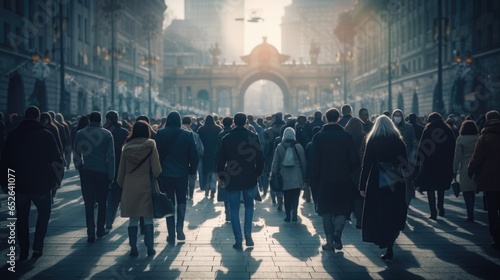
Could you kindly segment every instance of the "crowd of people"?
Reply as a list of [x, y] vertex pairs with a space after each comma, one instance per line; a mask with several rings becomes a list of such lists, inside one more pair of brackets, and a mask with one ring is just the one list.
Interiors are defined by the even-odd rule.
[[[393, 244], [406, 223], [407, 212], [416, 191], [427, 194], [431, 221], [445, 215], [444, 194], [453, 182], [459, 182], [465, 203], [467, 221], [474, 222], [475, 195], [482, 191], [487, 205], [489, 227], [495, 249], [500, 249], [500, 113], [492, 110], [476, 121], [472, 115], [448, 115], [446, 119], [436, 111], [423, 118], [411, 113], [407, 116], [399, 109], [370, 117], [369, 111], [363, 107], [354, 118], [351, 106], [345, 104], [340, 111], [334, 108], [310, 117], [276, 113], [271, 116], [257, 117], [240, 113], [222, 118], [212, 115], [201, 118], [180, 115], [176, 110], [159, 120], [140, 115], [134, 120], [125, 112], [120, 119], [117, 111], [109, 110], [102, 119], [101, 113], [95, 112], [66, 121], [60, 113], [42, 112], [36, 107], [27, 108], [23, 118], [13, 114], [5, 124], [0, 113], [1, 187], [9, 194], [9, 171], [14, 170], [17, 179], [15, 191], [19, 253], [19, 261], [29, 258], [29, 217], [31, 202], [36, 206], [38, 212], [32, 258], [40, 257], [56, 193], [71, 162], [79, 173], [86, 218], [87, 242], [91, 243], [111, 232], [119, 208], [121, 217], [129, 218], [128, 231], [131, 257], [140, 255], [137, 245], [138, 236], [143, 234], [148, 256], [155, 255], [152, 192], [164, 192], [174, 205], [175, 215], [166, 217], [167, 243], [186, 240], [184, 224], [188, 200], [193, 198], [197, 179], [206, 198], [224, 202], [225, 220], [231, 224], [235, 239], [234, 248], [240, 250], [245, 246], [253, 246], [252, 229], [255, 201], [267, 196], [277, 211], [285, 211], [285, 223], [300, 222], [297, 214], [301, 193], [305, 203], [314, 202], [317, 215], [321, 215], [326, 242], [322, 247], [326, 251], [342, 250], [342, 234], [347, 220], [354, 219], [356, 228], [361, 229], [363, 241], [373, 243], [387, 250], [381, 257], [385, 260], [393, 258]], [[243, 232], [241, 228], [239, 212], [242, 202], [245, 210]], [[97, 207], [97, 222], [94, 212]]]

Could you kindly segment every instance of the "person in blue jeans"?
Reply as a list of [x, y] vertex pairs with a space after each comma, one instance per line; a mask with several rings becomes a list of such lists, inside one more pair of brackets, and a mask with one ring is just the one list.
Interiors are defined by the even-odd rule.
[[227, 192], [227, 197], [229, 201], [231, 221], [235, 242], [233, 248], [241, 250], [243, 237], [241, 230], [239, 215], [240, 201], [240, 195], [243, 194], [245, 209], [244, 233], [246, 242], [246, 246], [255, 246], [251, 235], [254, 206], [253, 201], [257, 191], [257, 178], [262, 174], [264, 166], [264, 159], [258, 135], [250, 131], [244, 127], [247, 119], [245, 114], [241, 113], [237, 113], [234, 117], [234, 127], [221, 141], [218, 153], [216, 170], [219, 180], [219, 186], [223, 186]]

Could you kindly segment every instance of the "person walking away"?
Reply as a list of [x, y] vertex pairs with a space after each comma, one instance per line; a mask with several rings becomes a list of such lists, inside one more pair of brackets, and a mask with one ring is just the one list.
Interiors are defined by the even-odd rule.
[[[4, 192], [10, 194], [15, 191], [16, 213], [16, 226], [17, 238], [20, 250], [19, 261], [28, 260], [30, 243], [30, 227], [29, 223], [31, 203], [35, 205], [38, 213], [34, 238], [32, 259], [42, 256], [45, 238], [51, 213], [51, 191], [54, 186], [61, 183], [64, 173], [63, 160], [52, 133], [46, 129], [44, 125], [40, 123], [40, 110], [34, 106], [26, 108], [24, 120], [7, 136], [0, 163], [0, 183]], [[15, 178], [15, 190], [9, 184], [9, 178]]]
[[[283, 116], [281, 112], [278, 112], [272, 116], [271, 125], [264, 130], [262, 146], [264, 154], [265, 162], [264, 171], [261, 178], [263, 187], [263, 195], [266, 196], [269, 188], [269, 177], [271, 169], [272, 161], [273, 160], [275, 147], [274, 142], [277, 137], [279, 137], [282, 129], [282, 127], [286, 125], [283, 119]], [[271, 191], [271, 198], [272, 204], [276, 204], [276, 192]], [[282, 204], [282, 200], [278, 200], [278, 204]]]
[[[403, 138], [403, 142], [405, 143], [407, 152], [407, 157], [410, 164], [414, 163], [415, 161], [417, 146], [417, 141], [415, 135], [415, 131], [413, 127], [410, 123], [405, 122], [405, 117], [402, 110], [397, 109], [392, 112], [392, 119], [394, 123], [400, 132]], [[407, 206], [409, 207], [412, 199], [415, 198], [415, 190], [412, 183], [410, 176], [405, 177], [405, 184], [407, 188], [406, 193], [407, 196], [406, 199]]]
[[349, 121], [351, 118], [352, 120], [352, 108], [351, 106], [346, 104], [341, 107], [342, 116], [340, 120], [339, 121], [339, 125], [342, 125], [340, 126], [345, 127]]
[[359, 189], [361, 196], [365, 197], [365, 202], [363, 210], [362, 231], [362, 241], [377, 244], [380, 248], [387, 248], [385, 253], [380, 257], [385, 260], [393, 258], [393, 245], [401, 230], [403, 230], [406, 222], [407, 213], [405, 181], [401, 167], [408, 163], [406, 147], [399, 131], [391, 120], [384, 115], [377, 117], [372, 130], [367, 136], [366, 150], [364, 155], [361, 175], [359, 185]]
[[284, 203], [286, 215], [284, 221], [288, 222], [292, 221], [297, 223], [298, 217], [297, 212], [301, 188], [303, 184], [306, 173], [307, 164], [303, 147], [295, 138], [295, 132], [293, 128], [287, 127], [284, 131], [282, 141], [275, 150], [272, 166], [272, 173], [281, 175], [283, 179]]
[[413, 127], [417, 144], [418, 147], [424, 128], [424, 126], [419, 123], [418, 124], [418, 119], [419, 119], [416, 114], [413, 113], [408, 116], [409, 120], [409, 122]]
[[208, 115], [205, 120], [204, 125], [198, 129], [198, 133], [203, 144], [204, 148], [202, 171], [203, 180], [204, 184], [203, 188], [205, 191], [205, 197], [209, 197], [208, 196], [210, 192], [210, 198], [214, 198], [215, 191], [217, 179], [215, 164], [216, 166], [216, 154], [218, 134], [223, 130], [219, 126], [215, 124], [213, 116]]
[[352, 137], [338, 124], [340, 113], [337, 109], [331, 108], [326, 112], [326, 116], [328, 123], [313, 137], [314, 157], [312, 169], [313, 184], [317, 185], [318, 191], [318, 206], [317, 213], [322, 217], [327, 243], [323, 245], [323, 249], [329, 251], [336, 249], [340, 251], [343, 247], [341, 239], [347, 216], [351, 213], [352, 209], [353, 191], [353, 183], [349, 173], [355, 168], [356, 157]]
[[[40, 121], [53, 135], [57, 145], [59, 151], [61, 155], [64, 155], [64, 149], [60, 136], [59, 131], [52, 118], [50, 114], [45, 112], [40, 114]], [[54, 203], [54, 199], [57, 191], [60, 187], [60, 183], [59, 185], [55, 185], [51, 192], [51, 199], [53, 205]], [[64, 157], [63, 160], [64, 162]]]
[[[229, 134], [232, 129], [233, 119], [230, 117], [224, 117], [222, 121], [223, 126], [223, 130], [219, 133], [218, 138], [218, 142], [216, 155], [219, 156], [220, 146], [223, 138], [228, 134]], [[219, 184], [218, 185], [218, 201], [224, 201], [225, 219], [226, 222], [230, 221], [230, 210], [229, 201], [227, 196], [227, 192], [224, 186]]]
[[160, 176], [160, 187], [161, 191], [166, 193], [167, 197], [171, 200], [174, 206], [176, 205], [176, 211], [175, 216], [166, 217], [167, 230], [168, 230], [167, 242], [171, 244], [175, 244], [176, 234], [178, 240], [182, 241], [186, 239], [183, 229], [186, 211], [186, 200], [188, 184], [188, 176], [196, 174], [199, 158], [194, 138], [191, 132], [186, 131], [181, 128], [181, 116], [177, 111], [173, 111], [168, 114], [165, 128], [159, 130], [155, 139], [161, 164], [162, 172]]
[[[315, 206], [315, 211], [317, 208], [318, 194], [318, 190], [317, 185], [313, 184], [312, 175], [313, 174], [312, 167], [314, 160], [314, 149], [312, 141], [311, 141], [307, 144], [305, 152], [307, 164], [306, 179], [310, 186], [313, 202], [314, 200]], [[320, 127], [314, 127], [312, 132], [312, 136], [316, 135], [321, 129]]]
[[430, 211], [430, 219], [437, 220], [436, 201], [436, 191], [437, 193], [437, 207], [439, 211], [439, 216], [445, 216], [444, 199], [444, 191], [449, 188], [453, 177], [453, 165], [455, 146], [455, 138], [451, 129], [444, 121], [442, 117], [439, 113], [434, 112], [429, 115], [427, 124], [423, 132], [418, 151], [417, 161], [416, 165], [420, 165], [421, 171], [416, 181], [418, 187], [420, 191], [427, 191], [428, 200]]
[[464, 121], [461, 126], [458, 138], [457, 137], [454, 156], [453, 169], [454, 179], [458, 175], [460, 179], [456, 180], [460, 183], [460, 190], [462, 192], [466, 207], [467, 217], [467, 221], [472, 222], [474, 221], [474, 210], [476, 186], [476, 182], [468, 176], [467, 169], [471, 158], [472, 158], [477, 141], [479, 137], [476, 124], [472, 121]]
[[226, 189], [230, 207], [231, 224], [235, 240], [233, 247], [238, 250], [242, 250], [242, 242], [243, 238], [241, 228], [239, 215], [240, 203], [240, 197], [243, 196], [244, 206], [245, 206], [244, 231], [246, 246], [254, 246], [254, 242], [251, 234], [254, 209], [254, 198], [257, 192], [257, 178], [262, 174], [264, 166], [264, 159], [258, 136], [245, 128], [246, 115], [242, 113], [237, 113], [234, 117], [235, 128], [222, 139], [217, 159], [217, 172], [220, 185], [224, 185]]
[[486, 114], [486, 122], [478, 140], [472, 157], [468, 167], [468, 175], [476, 179], [478, 192], [484, 191], [488, 208], [488, 218], [490, 234], [495, 242], [491, 245], [495, 250], [500, 250], [500, 174], [499, 170], [500, 162], [500, 131], [500, 113], [497, 111], [491, 111]]
[[[160, 175], [162, 170], [156, 145], [154, 140], [150, 139], [150, 126], [144, 121], [139, 121], [134, 123], [131, 133], [123, 147], [117, 178], [118, 185], [123, 188], [122, 195], [121, 217], [129, 217], [128, 231], [129, 239], [129, 244], [131, 248], [130, 256], [138, 256], [137, 242], [139, 218], [144, 218], [144, 243], [147, 248], [147, 252], [148, 256], [152, 256], [156, 253], [154, 249], [154, 232], [153, 215], [152, 192], [150, 180], [155, 180]], [[160, 192], [157, 188], [156, 192]]]
[[72, 137], [71, 136], [71, 132], [69, 124], [65, 121], [64, 117], [61, 113], [57, 113], [56, 116], [56, 121], [61, 124], [64, 128], [65, 133], [67, 137], [66, 146], [64, 146], [64, 150], [63, 153], [65, 160], [66, 165], [66, 169], [69, 169], [69, 167], [71, 160], [71, 154], [72, 148], [71, 141]]
[[363, 131], [364, 129], [365, 133], [369, 133], [371, 130], [373, 126], [373, 123], [371, 122], [369, 113], [368, 109], [364, 108], [361, 108], [358, 113], [359, 120], [360, 119], [363, 123]]
[[364, 200], [360, 194], [357, 186], [359, 182], [361, 173], [361, 165], [364, 154], [364, 150], [361, 149], [365, 146], [362, 142], [367, 142], [365, 138], [366, 134], [363, 127], [363, 123], [360, 119], [356, 118], [352, 118], [347, 124], [344, 130], [349, 133], [353, 140], [353, 149], [357, 151], [356, 156], [356, 160], [355, 164], [356, 168], [351, 174], [354, 186], [356, 186], [353, 190], [353, 210], [356, 221], [355, 227], [358, 229], [361, 229], [361, 225], [362, 215]]
[[[101, 114], [98, 112], [92, 112], [89, 117], [90, 124], [76, 133], [74, 147], [74, 158], [75, 168], [81, 172], [81, 182], [85, 208], [88, 243], [95, 243], [95, 237], [100, 238], [107, 234], [105, 230], [106, 208], [106, 203], [108, 191], [114, 179], [115, 166], [114, 140], [111, 132], [101, 126]], [[97, 231], [94, 217], [94, 205], [96, 201], [98, 205], [97, 224]]]
[[[295, 126], [295, 130], [296, 138], [297, 142], [300, 143], [304, 151], [306, 150], [307, 145], [311, 140], [307, 127], [308, 126], [307, 117], [303, 115], [299, 115], [297, 119]], [[311, 202], [311, 191], [310, 184], [308, 180], [305, 180], [302, 189], [303, 189], [303, 193], [302, 198], [307, 202]]]
[[115, 177], [112, 184], [107, 197], [106, 227], [107, 230], [111, 230], [116, 216], [117, 210], [121, 200], [122, 192], [122, 188], [117, 184], [118, 169], [120, 165], [121, 156], [122, 152], [122, 148], [124, 144], [127, 139], [129, 133], [126, 129], [122, 128], [118, 120], [118, 111], [111, 110], [106, 113], [106, 122], [103, 127], [109, 131], [110, 131], [113, 137], [114, 144], [115, 162]]
[[[192, 121], [191, 117], [187, 116], [186, 116], [182, 118], [182, 124], [181, 128], [187, 131], [192, 133], [193, 135], [197, 150], [199, 159], [200, 158], [202, 158], [204, 153], [204, 147], [200, 137], [198, 133], [194, 132], [191, 128]], [[195, 186], [196, 181], [197, 177], [196, 173], [192, 175], [188, 175], [188, 189], [187, 200], [189, 200], [193, 199]], [[201, 178], [201, 166], [200, 161], [199, 161], [197, 170]]]

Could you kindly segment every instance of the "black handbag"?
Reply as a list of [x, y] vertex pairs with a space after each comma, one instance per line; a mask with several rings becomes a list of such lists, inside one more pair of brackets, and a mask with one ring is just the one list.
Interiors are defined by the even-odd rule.
[[283, 191], [283, 180], [282, 176], [278, 173], [278, 174], [273, 173], [270, 179], [270, 184], [271, 190], [275, 192], [279, 192]]
[[455, 181], [451, 183], [451, 187], [453, 190], [454, 194], [458, 199], [460, 192], [460, 183], [456, 181]]
[[157, 192], [157, 187], [158, 183], [156, 178], [154, 178], [151, 173], [152, 202], [153, 206], [153, 218], [158, 218], [169, 217], [174, 215], [174, 209], [173, 205], [171, 201], [166, 195], [165, 193]]

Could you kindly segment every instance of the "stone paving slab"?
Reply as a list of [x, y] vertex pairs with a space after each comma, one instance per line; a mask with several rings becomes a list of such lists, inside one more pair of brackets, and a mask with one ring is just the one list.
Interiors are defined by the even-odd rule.
[[[204, 197], [203, 192], [196, 191], [194, 200], [188, 202], [185, 230], [186, 241], [171, 245], [166, 243], [167, 230], [164, 219], [155, 220], [155, 247], [157, 254], [153, 257], [148, 257], [141, 236], [138, 245], [140, 254], [138, 258], [130, 258], [127, 232], [128, 220], [118, 217], [110, 234], [92, 244], [86, 244], [85, 214], [78, 178], [74, 170], [69, 170], [54, 204], [42, 258], [16, 264], [16, 273], [7, 272], [7, 210], [3, 207], [0, 211], [0, 259], [3, 263], [0, 272], [0, 279], [274, 279], [500, 279], [500, 252], [493, 250], [489, 245], [491, 241], [487, 225], [487, 214], [483, 209], [481, 194], [476, 199], [476, 222], [470, 223], [465, 220], [465, 207], [462, 197], [456, 198], [448, 190], [445, 200], [446, 216], [434, 221], [428, 219], [428, 208], [425, 194], [418, 193], [410, 208], [406, 227], [399, 237], [394, 248], [395, 258], [390, 261], [383, 261], [378, 257], [382, 252], [376, 245], [361, 242], [361, 231], [354, 227], [354, 223], [348, 222], [343, 235], [344, 249], [336, 252], [325, 252], [321, 249], [324, 239], [321, 218], [314, 213], [314, 204], [301, 201], [298, 223], [284, 223], [284, 212], [278, 212], [268, 198], [256, 203], [255, 209], [253, 235], [255, 246], [238, 251], [231, 248], [234, 241], [230, 223], [225, 222], [222, 203]], [[32, 240], [37, 212], [32, 210], [31, 222]], [[7, 198], [1, 193], [0, 201], [5, 207]], [[240, 214], [243, 219], [243, 207]]]

